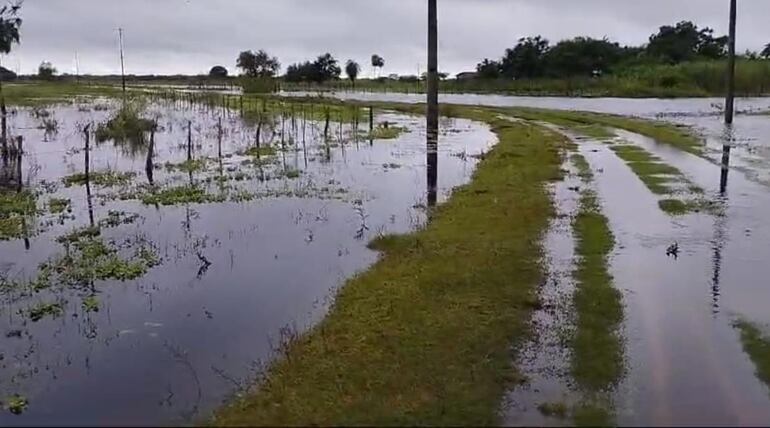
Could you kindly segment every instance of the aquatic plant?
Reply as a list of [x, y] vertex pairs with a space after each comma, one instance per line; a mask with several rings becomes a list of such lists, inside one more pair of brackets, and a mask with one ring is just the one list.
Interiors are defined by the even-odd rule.
[[124, 103], [117, 111], [106, 123], [99, 124], [95, 132], [96, 142], [101, 143], [107, 141], [113, 141], [116, 145], [121, 147], [129, 154], [133, 155], [143, 150], [147, 143], [146, 134], [156, 129], [158, 124], [155, 121], [141, 117], [142, 108], [138, 104], [132, 103]]
[[51, 198], [48, 203], [49, 207], [49, 211], [53, 214], [59, 214], [69, 209], [71, 205], [71, 199], [55, 198]]
[[55, 303], [40, 303], [36, 305], [28, 310], [28, 316], [32, 322], [37, 322], [41, 320], [46, 317], [50, 316], [55, 318], [59, 316], [63, 313], [63, 305], [60, 301]]
[[69, 187], [79, 185], [85, 185], [87, 181], [94, 185], [102, 187], [111, 187], [125, 185], [129, 184], [138, 175], [134, 172], [121, 172], [109, 170], [105, 171], [90, 172], [88, 176], [84, 173], [77, 173], [63, 178], [62, 180], [66, 187]]

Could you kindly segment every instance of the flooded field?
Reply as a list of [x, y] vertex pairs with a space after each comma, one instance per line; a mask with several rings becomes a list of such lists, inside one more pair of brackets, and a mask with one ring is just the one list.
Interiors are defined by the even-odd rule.
[[[322, 318], [338, 286], [374, 262], [378, 255], [365, 246], [378, 235], [411, 231], [425, 223], [427, 211], [424, 119], [379, 111], [375, 118], [378, 128], [399, 129], [385, 140], [358, 123], [299, 119], [299, 115], [259, 125], [230, 111], [170, 101], [156, 101], [145, 104], [142, 116], [157, 121], [157, 130], [138, 139], [103, 138], [101, 126], [116, 115], [120, 103], [86, 99], [70, 104], [18, 110], [9, 121], [11, 135], [22, 137], [24, 156], [7, 159], [3, 171], [3, 196], [33, 206], [4, 225], [0, 253], [0, 397], [13, 411], [0, 412], [0, 424], [170, 424], [203, 419], [226, 398], [246, 388], [286, 341]], [[444, 120], [441, 124], [438, 188], [438, 202], [445, 200], [453, 187], [468, 182], [480, 155], [497, 141], [487, 127], [465, 120]]]

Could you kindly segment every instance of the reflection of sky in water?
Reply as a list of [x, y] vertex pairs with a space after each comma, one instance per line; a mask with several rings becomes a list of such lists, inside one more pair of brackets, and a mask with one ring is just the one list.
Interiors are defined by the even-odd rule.
[[[332, 148], [328, 161], [318, 139], [322, 124], [307, 124], [307, 164], [302, 148], [277, 155], [271, 170], [296, 169], [304, 171], [297, 179], [278, 178], [262, 184], [251, 166], [243, 166], [239, 154], [223, 159], [223, 174], [232, 176], [243, 171], [249, 178], [228, 184], [259, 194], [266, 189], [310, 190], [305, 197], [258, 198], [250, 202], [164, 207], [144, 206], [135, 201], [115, 201], [95, 196], [94, 213], [97, 221], [106, 217], [110, 209], [140, 214], [138, 222], [103, 231], [104, 238], [120, 243], [139, 236], [152, 242], [164, 263], [136, 281], [97, 284], [100, 312], [84, 313], [79, 295], [69, 290], [37, 294], [10, 303], [4, 295], [0, 309], [0, 399], [18, 392], [30, 399], [30, 408], [20, 417], [0, 412], [0, 424], [149, 424], [203, 417], [253, 373], [253, 361], [269, 359], [285, 331], [304, 329], [322, 316], [330, 301], [330, 291], [377, 259], [365, 245], [380, 233], [405, 233], [425, 223], [425, 133], [423, 119], [383, 113], [376, 118], [411, 128], [399, 140], [349, 143]], [[45, 137], [28, 111], [22, 111], [12, 119], [13, 132], [24, 135], [28, 154], [24, 164], [25, 180], [56, 182], [63, 176], [81, 171], [83, 135], [76, 130], [89, 122], [104, 120], [110, 112], [67, 106], [51, 110], [61, 126], [57, 135]], [[0, 265], [10, 278], [34, 274], [37, 264], [64, 250], [53, 239], [89, 222], [84, 187], [58, 188], [58, 192], [40, 195], [40, 208], [52, 196], [72, 199], [74, 219], [59, 225], [55, 216], [42, 214], [37, 220], [42, 225], [26, 251], [22, 241], [0, 242]], [[159, 121], [164, 130], [156, 135], [155, 180], [160, 183], [186, 184], [188, 175], [165, 171], [164, 162], [178, 163], [186, 159], [186, 121], [192, 118], [196, 157], [216, 156], [217, 113], [173, 111], [154, 106], [149, 110], [163, 113]], [[486, 151], [495, 140], [490, 130], [464, 120], [444, 120], [440, 143], [439, 168], [439, 200], [445, 200], [452, 188], [469, 180], [477, 161], [471, 156]], [[107, 141], [92, 151], [92, 170], [113, 169], [138, 173], [131, 186], [146, 184], [144, 153], [131, 157]], [[235, 115], [224, 119], [223, 154], [233, 154], [252, 144], [255, 129], [243, 126]], [[66, 300], [64, 316], [33, 322], [18, 311], [59, 297]], [[216, 161], [212, 171], [194, 174], [197, 182], [220, 173]], [[94, 188], [94, 193], [100, 196], [113, 190]], [[211, 264], [202, 271], [203, 257]], [[294, 139], [300, 141], [299, 128]]]

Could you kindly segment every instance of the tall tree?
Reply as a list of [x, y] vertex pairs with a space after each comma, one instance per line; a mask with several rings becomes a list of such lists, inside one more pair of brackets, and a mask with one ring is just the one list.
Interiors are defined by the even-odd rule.
[[52, 80], [55, 76], [57, 74], [57, 70], [51, 62], [47, 61], [42, 61], [38, 68], [38, 77], [43, 80]]
[[244, 51], [239, 54], [236, 64], [238, 68], [242, 69], [245, 75], [249, 77], [254, 77], [269, 78], [274, 76], [280, 69], [280, 63], [276, 57], [271, 57], [265, 50], [260, 50], [256, 52], [250, 51]]
[[[9, 3], [0, 8], [0, 54], [9, 54], [14, 44], [20, 44], [20, 28], [22, 24], [22, 20], [19, 15], [22, 2], [20, 1], [13, 3]], [[7, 152], [7, 112], [5, 98], [3, 91], [2, 80], [2, 76], [0, 76], [0, 119], [2, 131], [2, 142], [3, 152]]]
[[314, 64], [316, 75], [316, 81], [321, 82], [339, 78], [341, 73], [341, 69], [338, 64], [338, 62], [330, 53], [326, 53], [319, 56]]
[[648, 55], [668, 63], [676, 64], [684, 61], [688, 61], [698, 57], [713, 59], [723, 58], [726, 54], [728, 37], [714, 37], [714, 30], [710, 28], [701, 29], [691, 21], [682, 21], [673, 26], [662, 26], [657, 33], [650, 36], [649, 43], [646, 49]]
[[371, 58], [371, 63], [372, 67], [376, 70], [376, 75], [380, 74], [385, 65], [385, 61], [383, 57], [377, 54], [373, 54]]
[[480, 78], [487, 79], [498, 79], [501, 75], [501, 66], [500, 62], [492, 60], [486, 58], [480, 63], [476, 66], [477, 73]]
[[548, 50], [544, 58], [546, 74], [555, 77], [586, 76], [591, 76], [595, 73], [604, 74], [622, 59], [625, 53], [624, 49], [617, 43], [611, 42], [607, 39], [595, 39], [588, 37], [578, 37], [561, 41]]
[[346, 75], [355, 88], [355, 83], [358, 77], [360, 70], [360, 65], [352, 59], [347, 61], [345, 69]]
[[518, 44], [513, 48], [507, 49], [503, 58], [501, 67], [503, 75], [510, 78], [533, 78], [542, 77], [545, 72], [545, 57], [550, 47], [549, 41], [540, 36], [519, 39]]
[[762, 58], [766, 59], [770, 59], [770, 43], [768, 43], [761, 52], [760, 55]]

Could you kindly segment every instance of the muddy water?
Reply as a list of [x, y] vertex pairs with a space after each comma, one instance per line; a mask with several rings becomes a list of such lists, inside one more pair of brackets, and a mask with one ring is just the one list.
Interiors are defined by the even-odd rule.
[[[215, 193], [219, 186], [208, 178], [246, 173], [245, 179], [228, 181], [228, 186], [253, 193], [252, 201], [148, 207], [135, 200], [121, 201], [113, 197], [122, 189], [93, 187], [93, 217], [97, 223], [113, 209], [141, 216], [133, 223], [102, 230], [103, 238], [120, 243], [149, 242], [163, 261], [139, 280], [97, 282], [99, 312], [84, 312], [80, 294], [65, 289], [26, 296], [3, 290], [0, 309], [0, 400], [18, 393], [30, 401], [22, 416], [0, 411], [0, 425], [171, 424], [201, 419], [260, 370], [260, 362], [269, 361], [282, 338], [303, 330], [322, 317], [332, 299], [334, 289], [376, 260], [376, 254], [366, 249], [366, 242], [381, 233], [404, 233], [425, 224], [425, 132], [422, 119], [389, 114], [376, 117], [411, 129], [395, 141], [354, 142], [352, 137], [330, 149], [328, 159], [320, 137], [322, 123], [306, 124], [307, 153], [301, 148], [299, 131], [286, 133], [287, 151], [279, 152], [262, 173], [273, 180], [261, 181], [254, 167], [241, 165], [246, 157], [236, 154], [253, 143], [254, 130], [234, 115], [223, 116], [222, 169], [217, 158], [211, 168], [192, 175], [166, 170], [162, 165], [186, 160], [187, 123], [191, 120], [195, 158], [216, 157], [219, 113], [162, 104], [148, 106], [149, 115], [156, 116], [163, 130], [157, 133], [153, 181], [160, 186], [184, 185], [191, 179]], [[37, 206], [42, 210], [50, 197], [71, 198], [73, 219], [45, 213], [35, 218], [27, 245], [22, 239], [0, 242], [0, 267], [9, 279], [33, 278], [40, 263], [64, 250], [53, 239], [91, 222], [85, 187], [43, 186], [43, 182], [60, 183], [62, 177], [82, 170], [84, 159], [82, 125], [104, 121], [115, 107], [99, 102], [48, 108], [59, 123], [59, 131], [45, 136], [32, 112], [24, 109], [12, 118], [13, 133], [25, 138], [24, 181], [41, 192]], [[488, 129], [467, 120], [442, 121], [439, 161], [439, 200], [445, 200], [452, 188], [469, 180], [477, 160], [470, 156], [489, 149], [496, 139]], [[145, 151], [92, 142], [92, 172], [108, 169], [136, 172], [129, 188], [146, 184]], [[26, 311], [34, 305], [54, 299], [66, 300], [63, 314], [33, 322]], [[302, 172], [295, 179], [279, 173], [293, 168]], [[262, 131], [279, 146], [280, 128], [274, 134]]]
[[[770, 423], [770, 392], [754, 375], [754, 367], [743, 351], [732, 323], [736, 317], [744, 317], [755, 322], [767, 322], [766, 302], [770, 296], [760, 289], [770, 247], [756, 216], [770, 209], [763, 201], [768, 190], [736, 175], [731, 182], [723, 216], [695, 214], [673, 219], [658, 209], [657, 200], [623, 162], [603, 144], [582, 143], [581, 150], [597, 172], [597, 188], [618, 243], [611, 265], [615, 284], [625, 292], [628, 374], [619, 391], [618, 422], [623, 425], [763, 425]], [[720, 169], [707, 161], [669, 148], [639, 136], [619, 131], [620, 136], [646, 148], [679, 168], [712, 197], [718, 197]], [[666, 249], [676, 241], [680, 247], [679, 258], [666, 256]]]

